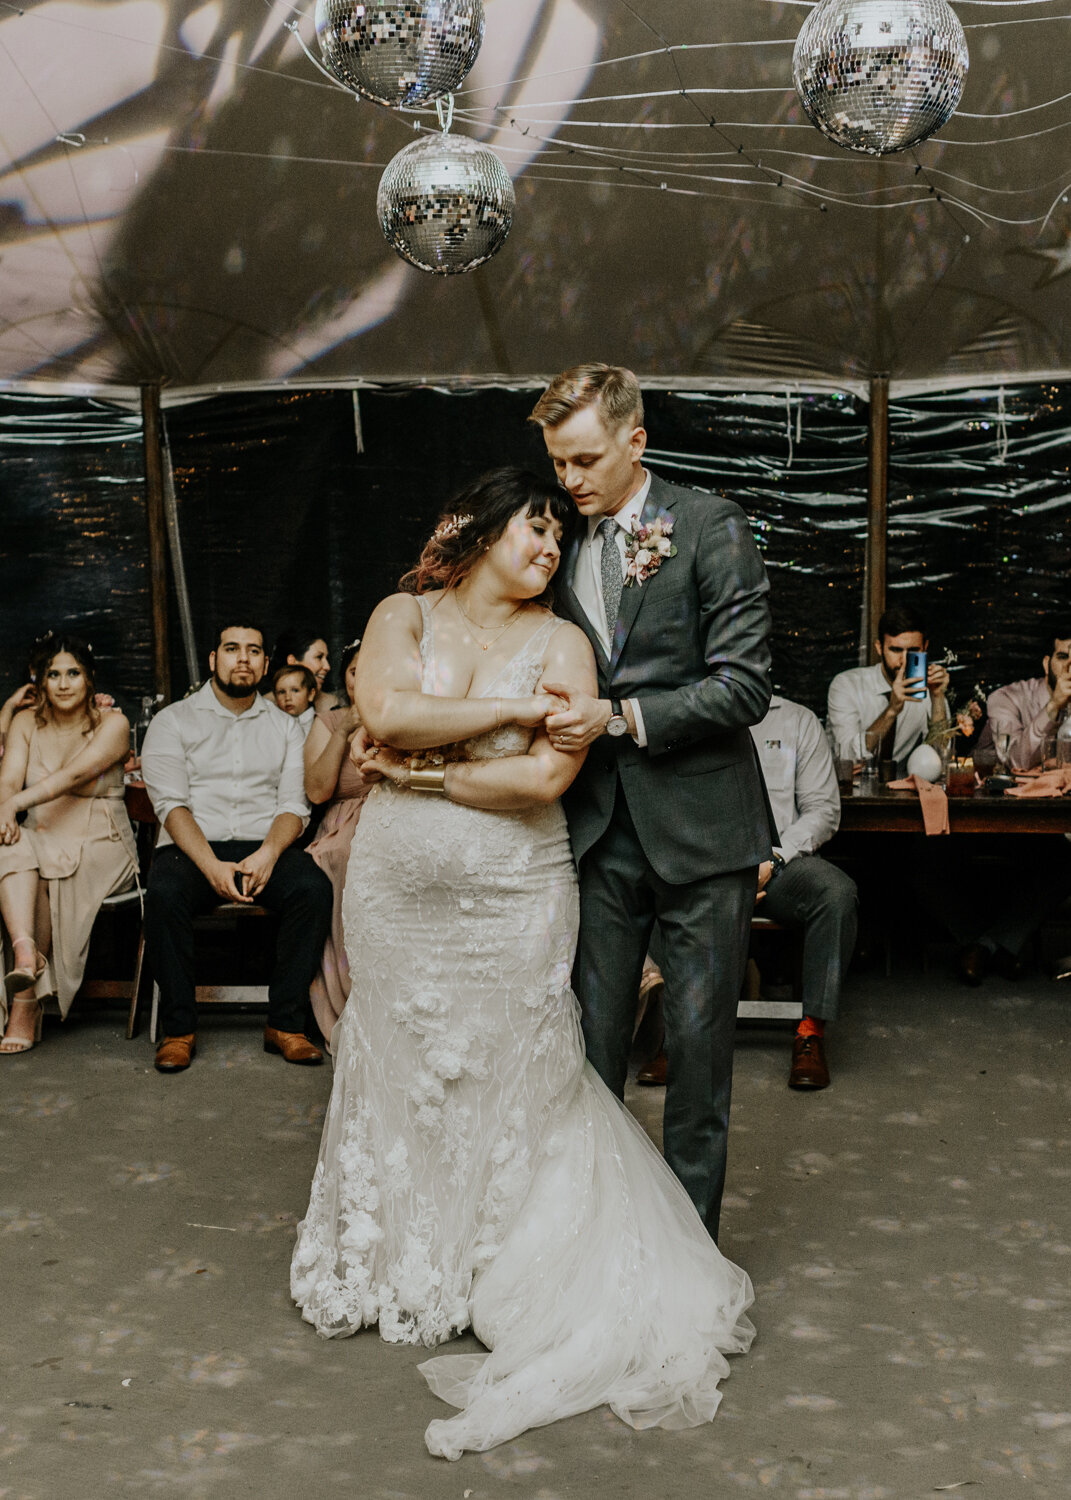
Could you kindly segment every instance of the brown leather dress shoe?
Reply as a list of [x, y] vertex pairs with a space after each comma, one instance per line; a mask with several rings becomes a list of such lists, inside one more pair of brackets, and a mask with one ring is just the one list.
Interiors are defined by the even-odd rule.
[[188, 1068], [196, 1052], [196, 1040], [195, 1033], [178, 1036], [165, 1036], [157, 1049], [155, 1057], [155, 1068], [162, 1073], [174, 1073]]
[[287, 1062], [302, 1065], [317, 1065], [323, 1063], [323, 1053], [309, 1041], [303, 1033], [286, 1032], [267, 1026], [264, 1032], [264, 1052], [281, 1054]]
[[803, 1037], [798, 1035], [794, 1038], [792, 1062], [788, 1082], [790, 1088], [805, 1090], [822, 1089], [830, 1084], [830, 1076], [824, 1052], [823, 1038], [815, 1035]]
[[667, 1078], [667, 1059], [665, 1051], [660, 1049], [656, 1055], [637, 1072], [637, 1083], [646, 1086], [652, 1086], [665, 1087]]
[[962, 982], [972, 987], [979, 987], [983, 982], [987, 972], [989, 955], [988, 950], [980, 944], [970, 944], [959, 951], [956, 958], [956, 972]]

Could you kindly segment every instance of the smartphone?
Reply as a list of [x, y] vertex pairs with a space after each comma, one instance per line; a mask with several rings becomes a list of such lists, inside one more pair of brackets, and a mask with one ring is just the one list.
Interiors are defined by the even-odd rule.
[[906, 681], [917, 678], [922, 680], [909, 692], [909, 697], [918, 700], [922, 699], [926, 696], [927, 654], [925, 650], [911, 650], [907, 651], [904, 677]]

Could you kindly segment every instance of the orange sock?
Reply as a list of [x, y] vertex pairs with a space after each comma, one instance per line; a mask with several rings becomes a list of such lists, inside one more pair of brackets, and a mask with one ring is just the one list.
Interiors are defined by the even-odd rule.
[[824, 1021], [804, 1014], [797, 1029], [797, 1036], [804, 1038], [811, 1036], [824, 1037]]

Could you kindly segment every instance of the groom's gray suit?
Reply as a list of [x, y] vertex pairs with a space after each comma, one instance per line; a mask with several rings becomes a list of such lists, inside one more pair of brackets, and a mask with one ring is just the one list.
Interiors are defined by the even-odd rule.
[[745, 963], [759, 864], [769, 858], [776, 833], [749, 726], [762, 720], [771, 697], [766, 574], [743, 511], [731, 501], [679, 488], [653, 476], [640, 521], [672, 518], [676, 553], [642, 584], [623, 588], [609, 659], [572, 587], [584, 522], [568, 544], [555, 585], [558, 611], [583, 628], [596, 652], [600, 698], [638, 700], [647, 742], [641, 749], [630, 736], [597, 738], [564, 803], [580, 880], [581, 918], [574, 982], [580, 1002], [588, 1057], [612, 1091], [623, 1095], [642, 963], [656, 918], [662, 932], [668, 1077], [664, 1125], [665, 1156], [716, 1239], [724, 1180], [735, 1018]]

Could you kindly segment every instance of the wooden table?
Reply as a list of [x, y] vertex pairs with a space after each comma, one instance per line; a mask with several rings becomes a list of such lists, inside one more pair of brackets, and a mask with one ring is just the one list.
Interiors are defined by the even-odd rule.
[[[971, 797], [948, 797], [950, 833], [1025, 834], [1071, 834], [1071, 796], [1052, 798], [1023, 798], [985, 794], [979, 787]], [[913, 791], [890, 791], [884, 785], [863, 793], [856, 784], [851, 796], [841, 795], [841, 832], [883, 832], [918, 833], [924, 830], [918, 795]]]

